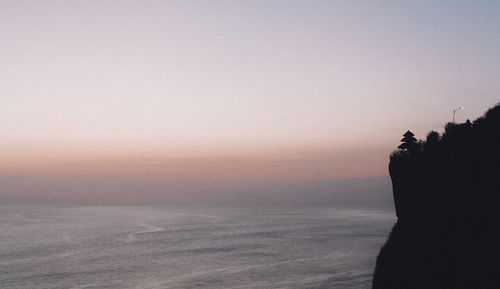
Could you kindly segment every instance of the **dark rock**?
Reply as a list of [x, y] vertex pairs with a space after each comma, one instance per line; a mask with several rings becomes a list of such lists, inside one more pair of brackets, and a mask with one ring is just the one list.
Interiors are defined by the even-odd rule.
[[400, 289], [423, 288], [428, 289], [439, 288], [446, 289], [469, 288], [500, 288], [500, 104], [475, 121], [462, 124], [448, 123], [441, 138], [435, 131], [430, 133], [426, 142], [413, 150], [398, 150], [391, 155], [389, 169], [393, 186], [394, 199], [398, 220], [378, 257], [373, 282], [373, 289]]

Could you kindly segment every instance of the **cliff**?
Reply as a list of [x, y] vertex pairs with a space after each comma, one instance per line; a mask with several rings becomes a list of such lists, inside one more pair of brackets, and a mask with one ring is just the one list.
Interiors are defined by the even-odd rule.
[[381, 250], [377, 259], [373, 282], [373, 289], [383, 289], [439, 288], [446, 289], [469, 288], [500, 288], [500, 104], [486, 112], [484, 116], [474, 121], [461, 124], [448, 123], [442, 136], [432, 131], [425, 142], [414, 142], [404, 139], [413, 145], [404, 144], [390, 156], [389, 170], [393, 186], [393, 195], [398, 219], [386, 243]]

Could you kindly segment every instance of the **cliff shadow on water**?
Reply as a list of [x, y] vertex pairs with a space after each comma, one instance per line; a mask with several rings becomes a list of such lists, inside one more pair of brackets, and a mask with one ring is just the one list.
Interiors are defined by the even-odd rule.
[[468, 121], [462, 124], [448, 123], [443, 134], [431, 132], [425, 141], [417, 141], [409, 130], [405, 134], [402, 143], [390, 158], [389, 170], [392, 182], [395, 207], [398, 219], [386, 243], [382, 248], [377, 259], [373, 282], [373, 289], [400, 289], [423, 288], [428, 289], [439, 288], [446, 289], [469, 288], [500, 288], [500, 104], [487, 111], [485, 115], [472, 122]]

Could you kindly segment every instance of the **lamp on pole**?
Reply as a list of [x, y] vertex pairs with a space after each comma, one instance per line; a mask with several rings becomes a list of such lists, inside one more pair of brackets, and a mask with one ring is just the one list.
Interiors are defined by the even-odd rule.
[[457, 110], [462, 110], [465, 108], [461, 106], [462, 107], [457, 108], [453, 110], [453, 121], [451, 122], [455, 123], [455, 114]]

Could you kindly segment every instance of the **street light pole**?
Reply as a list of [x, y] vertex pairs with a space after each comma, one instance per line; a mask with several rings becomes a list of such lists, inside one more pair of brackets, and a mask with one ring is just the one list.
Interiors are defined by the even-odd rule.
[[455, 114], [457, 110], [463, 110], [464, 108], [465, 107], [460, 107], [453, 110], [453, 121], [451, 122], [455, 123]]

